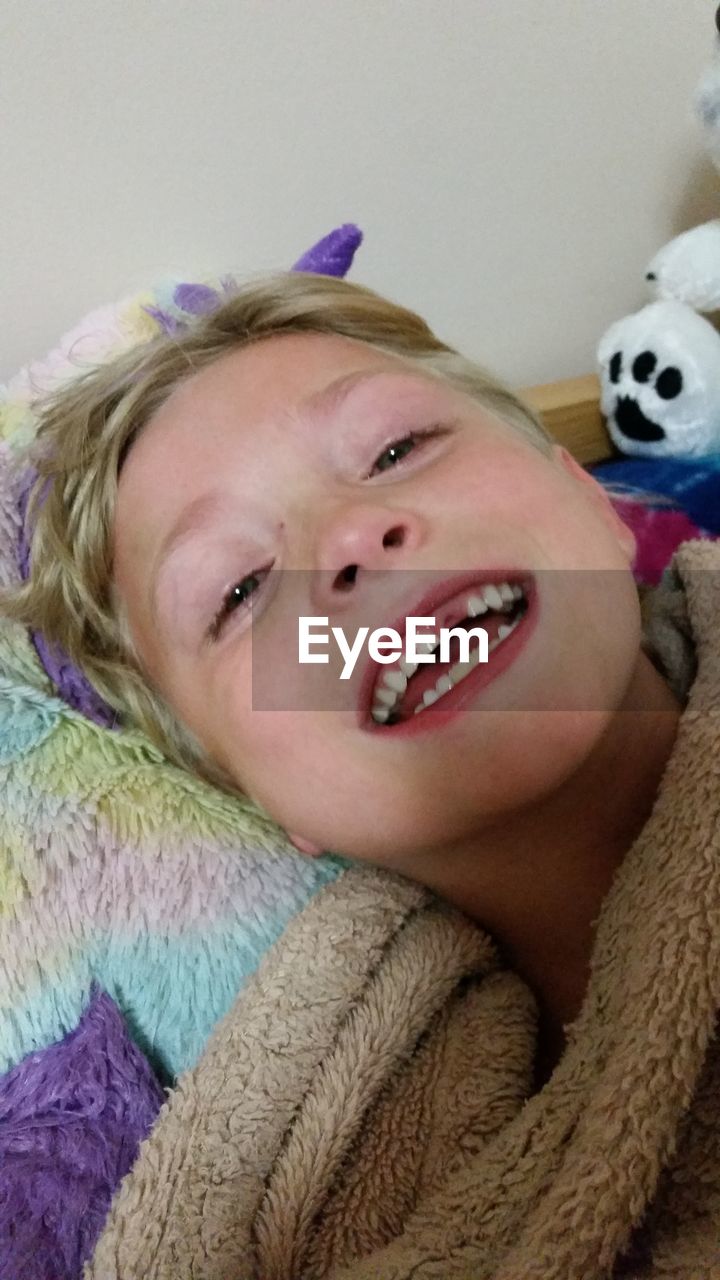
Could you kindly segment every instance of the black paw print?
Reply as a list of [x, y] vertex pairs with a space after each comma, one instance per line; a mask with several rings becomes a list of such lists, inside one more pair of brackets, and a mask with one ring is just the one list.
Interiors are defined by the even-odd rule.
[[[655, 381], [655, 390], [662, 399], [669, 400], [676, 398], [682, 392], [683, 386], [682, 372], [676, 367], [671, 365], [662, 370]], [[635, 381], [641, 384], [647, 384], [653, 375], [657, 366], [657, 357], [653, 352], [646, 350], [637, 356], [633, 362], [631, 373]], [[618, 351], [612, 357], [609, 368], [611, 382], [615, 384], [619, 382], [622, 371], [622, 353]]]
[[[678, 397], [683, 389], [683, 377], [680, 369], [669, 364], [655, 376], [658, 362], [657, 357], [651, 350], [645, 350], [632, 360], [631, 375], [637, 384], [646, 385], [654, 378], [654, 390], [662, 401], [670, 401]], [[664, 439], [666, 434], [664, 428], [646, 416], [632, 395], [618, 397], [614, 415], [618, 427], [628, 438], [650, 442]], [[622, 352], [617, 351], [609, 362], [609, 374], [612, 384], [618, 384], [623, 370]]]

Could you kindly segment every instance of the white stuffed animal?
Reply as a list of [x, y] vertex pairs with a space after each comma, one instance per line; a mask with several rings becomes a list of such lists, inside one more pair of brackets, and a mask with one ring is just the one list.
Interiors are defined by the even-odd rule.
[[[646, 276], [658, 301], [612, 325], [602, 338], [598, 350], [603, 406], [612, 438], [621, 452], [642, 456], [692, 458], [720, 455], [720, 336], [711, 323], [696, 313], [720, 310], [720, 218], [681, 234], [662, 248], [649, 265]], [[708, 150], [720, 170], [720, 43], [713, 64], [701, 82], [695, 104], [704, 127]], [[720, 8], [715, 19], [720, 32]]]
[[664, 246], [649, 264], [646, 277], [658, 299], [679, 301], [700, 312], [711, 312], [720, 309], [720, 220], [714, 220], [683, 233]]
[[720, 335], [707, 321], [681, 302], [656, 302], [612, 325], [601, 339], [598, 352], [601, 373], [602, 407], [613, 442], [623, 453], [659, 457], [702, 457], [720, 452]]
[[[711, 312], [720, 309], [720, 218], [701, 225], [677, 236], [659, 251], [647, 267], [646, 277], [658, 299], [676, 299], [701, 312]], [[720, 49], [713, 63], [702, 79], [695, 98], [695, 108], [704, 129], [706, 146], [716, 166], [720, 170]]]

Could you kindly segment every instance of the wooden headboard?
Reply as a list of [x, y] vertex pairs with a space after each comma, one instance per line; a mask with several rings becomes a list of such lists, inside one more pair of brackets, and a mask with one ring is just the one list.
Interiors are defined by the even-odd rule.
[[616, 455], [616, 450], [607, 431], [600, 407], [600, 380], [594, 373], [576, 378], [525, 388], [520, 393], [540, 415], [553, 436], [572, 453], [577, 460], [586, 465], [602, 461]]

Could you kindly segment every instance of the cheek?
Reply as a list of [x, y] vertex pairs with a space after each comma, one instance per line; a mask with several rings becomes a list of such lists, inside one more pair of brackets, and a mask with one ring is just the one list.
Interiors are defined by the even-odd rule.
[[439, 508], [475, 510], [479, 516], [492, 516], [501, 520], [506, 530], [513, 526], [521, 534], [536, 526], [552, 525], [557, 519], [559, 503], [567, 503], [573, 495], [556, 465], [533, 447], [504, 438], [500, 441], [473, 438], [466, 449], [456, 451], [446, 469], [439, 470], [433, 480], [433, 494]]
[[502, 494], [502, 510], [508, 528], [517, 518], [516, 513], [521, 513], [518, 527], [542, 553], [540, 563], [545, 559], [558, 569], [573, 570], [613, 570], [627, 572], [631, 558], [629, 535], [610, 509], [594, 498], [585, 485], [569, 476], [556, 465], [546, 464], [541, 461], [527, 468], [503, 469], [497, 485], [498, 492]]
[[544, 530], [558, 545], [571, 536], [577, 537], [578, 549], [591, 531], [595, 540], [606, 548], [617, 541], [617, 531], [613, 532], [613, 518], [610, 511], [604, 514], [598, 501], [593, 499], [587, 486], [570, 475], [560, 464], [532, 446], [503, 434], [501, 439], [473, 438], [449, 460], [447, 473], [438, 475], [437, 495], [445, 504], [458, 502], [476, 506], [479, 514], [492, 512], [509, 529], [513, 524], [520, 533]]
[[259, 805], [282, 827], [289, 828], [300, 825], [308, 814], [329, 804], [332, 812], [340, 799], [341, 782], [336, 773], [338, 763], [338, 744], [328, 726], [327, 719], [291, 711], [252, 711], [248, 714], [236, 714], [230, 706], [213, 744], [206, 743], [211, 753], [252, 800]]
[[504, 755], [505, 770], [497, 769], [492, 789], [487, 785], [486, 790], [489, 805], [497, 805], [499, 811], [507, 813], [524, 806], [535, 803], [553, 794], [578, 772], [596, 749], [612, 720], [612, 711], [597, 708], [589, 710], [562, 710], [549, 713], [527, 711], [514, 713], [517, 723], [513, 735], [508, 728], [508, 749]]
[[453, 751], [453, 770], [438, 769], [438, 745], [426, 747], [429, 758], [421, 769], [418, 761], [397, 757], [393, 767], [355, 746], [344, 747], [341, 738], [315, 724], [259, 732], [250, 752], [236, 736], [228, 770], [243, 789], [283, 830], [295, 830], [322, 847], [352, 858], [388, 866], [410, 874], [419, 849], [435, 848], [473, 836], [483, 826], [547, 795], [572, 775], [593, 748], [608, 722], [603, 714], [506, 712], [476, 720], [472, 741], [462, 750], [457, 742], [446, 741], [443, 754]]

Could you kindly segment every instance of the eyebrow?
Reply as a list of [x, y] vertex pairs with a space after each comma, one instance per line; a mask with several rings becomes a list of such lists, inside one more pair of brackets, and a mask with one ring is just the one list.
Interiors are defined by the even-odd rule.
[[[418, 378], [411, 371], [394, 373], [388, 370], [369, 370], [365, 369], [342, 375], [305, 399], [297, 406], [293, 416], [326, 419], [336, 413], [353, 392], [362, 385], [381, 379]], [[157, 608], [157, 591], [162, 569], [178, 545], [205, 525], [213, 514], [222, 504], [222, 493], [217, 490], [211, 490], [195, 498], [181, 513], [162, 542], [156, 559], [151, 582], [151, 607], [154, 615]]]
[[298, 407], [301, 414], [305, 416], [310, 414], [324, 418], [336, 412], [355, 389], [364, 384], [383, 378], [407, 377], [407, 374], [393, 374], [386, 370], [361, 370], [342, 375], [320, 390], [302, 401]]

